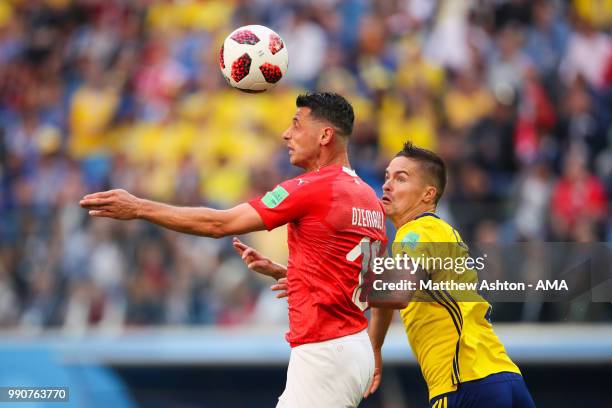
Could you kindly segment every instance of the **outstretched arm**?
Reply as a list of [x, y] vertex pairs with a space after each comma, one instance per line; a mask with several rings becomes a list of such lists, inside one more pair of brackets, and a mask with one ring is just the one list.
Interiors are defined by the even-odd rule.
[[256, 210], [248, 204], [244, 203], [227, 210], [219, 210], [203, 207], [179, 207], [139, 198], [124, 190], [111, 190], [87, 195], [80, 201], [80, 205], [88, 210], [91, 216], [112, 218], [121, 220], [142, 219], [169, 229], [184, 233], [217, 238], [229, 235], [236, 235], [265, 229], [265, 225]]

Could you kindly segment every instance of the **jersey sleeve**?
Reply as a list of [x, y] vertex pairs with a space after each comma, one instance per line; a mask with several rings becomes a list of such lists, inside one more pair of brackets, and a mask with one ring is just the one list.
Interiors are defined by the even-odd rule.
[[418, 221], [411, 224], [409, 228], [403, 228], [397, 232], [392, 248], [393, 248], [393, 256], [402, 256], [406, 255], [413, 260], [420, 270], [429, 276], [431, 272], [425, 267], [423, 267], [422, 261], [432, 256], [432, 247], [431, 238], [427, 228], [423, 225], [422, 221]]
[[290, 179], [278, 185], [272, 190], [261, 196], [253, 199], [248, 202], [258, 213], [262, 219], [268, 231], [280, 226], [296, 220], [304, 216], [312, 205], [315, 196], [314, 183], [304, 182], [300, 179]]
[[423, 228], [421, 228], [419, 224], [417, 224], [408, 229], [403, 229], [397, 233], [394, 241], [392, 245], [392, 251], [394, 256], [400, 254], [405, 254], [413, 258], [421, 255], [425, 245], [424, 245], [427, 240], [425, 236], [425, 232]]

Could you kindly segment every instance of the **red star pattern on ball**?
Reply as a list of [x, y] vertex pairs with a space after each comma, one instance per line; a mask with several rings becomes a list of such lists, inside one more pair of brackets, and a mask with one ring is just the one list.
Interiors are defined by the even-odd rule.
[[284, 44], [282, 40], [279, 36], [275, 34], [271, 34], [268, 47], [273, 56], [274, 55], [282, 49], [284, 48]]
[[277, 66], [269, 63], [265, 63], [259, 67], [267, 83], [275, 83], [279, 81], [282, 77], [281, 69]]
[[249, 74], [251, 63], [251, 57], [246, 53], [237, 59], [232, 63], [231, 75], [235, 82], [239, 82], [245, 77]]
[[221, 46], [220, 55], [220, 65], [223, 70], [225, 68], [224, 57], [224, 45]]
[[254, 33], [249, 30], [242, 30], [235, 33], [230, 38], [240, 44], [246, 44], [253, 45], [259, 42], [260, 40]]

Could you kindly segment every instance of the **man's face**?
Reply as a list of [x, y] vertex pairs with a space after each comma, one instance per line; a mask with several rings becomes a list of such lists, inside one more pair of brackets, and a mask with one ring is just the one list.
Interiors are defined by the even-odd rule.
[[391, 161], [386, 170], [385, 175], [385, 182], [383, 186], [383, 193], [382, 202], [388, 217], [392, 220], [397, 217], [400, 217], [407, 212], [417, 207], [421, 202], [429, 185], [425, 181], [417, 161], [404, 157], [396, 157]]
[[310, 108], [304, 107], [299, 107], [293, 117], [291, 126], [283, 133], [283, 138], [287, 143], [291, 165], [292, 164], [306, 169], [312, 161], [317, 159], [320, 149], [319, 139], [323, 132], [324, 124], [320, 121], [312, 117]]

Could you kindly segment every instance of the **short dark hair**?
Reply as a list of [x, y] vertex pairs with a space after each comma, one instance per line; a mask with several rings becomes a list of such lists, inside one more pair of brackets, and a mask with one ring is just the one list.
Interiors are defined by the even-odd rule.
[[296, 103], [297, 107], [309, 107], [314, 118], [326, 120], [332, 124], [340, 134], [346, 137], [350, 136], [353, 130], [354, 116], [354, 112], [350, 103], [343, 97], [337, 93], [325, 92], [319, 92], [315, 93], [308, 93], [297, 96]]
[[435, 204], [437, 204], [443, 194], [447, 180], [445, 163], [440, 157], [430, 150], [414, 146], [411, 142], [406, 142], [403, 147], [403, 149], [396, 154], [396, 157], [404, 157], [412, 159], [418, 162], [421, 169], [431, 180], [432, 184], [437, 188], [437, 193], [435, 199]]

